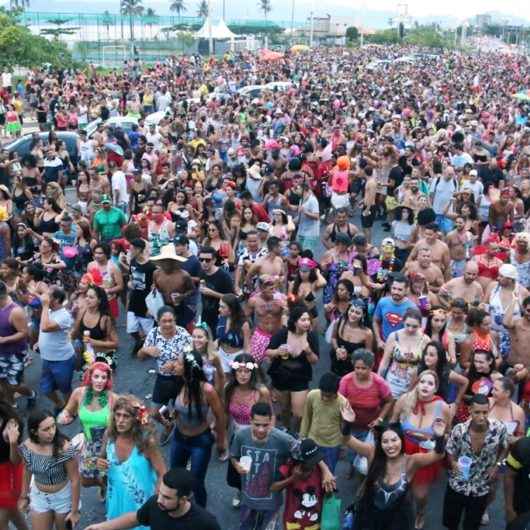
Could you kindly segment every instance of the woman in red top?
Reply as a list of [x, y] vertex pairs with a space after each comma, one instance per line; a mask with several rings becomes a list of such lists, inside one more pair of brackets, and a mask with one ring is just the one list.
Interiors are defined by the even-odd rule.
[[478, 254], [479, 248], [477, 246], [475, 250], [476, 256], [475, 258], [478, 265], [478, 280], [485, 291], [489, 284], [497, 279], [500, 266], [503, 264], [503, 261], [497, 257], [499, 250], [498, 238], [495, 236], [491, 236], [486, 245], [485, 252]]
[[353, 427], [357, 438], [364, 439], [371, 428], [381, 422], [390, 410], [392, 403], [392, 398], [389, 386], [384, 379], [372, 371], [374, 363], [374, 354], [366, 349], [360, 348], [354, 351], [352, 358], [353, 371], [341, 378], [338, 392], [347, 399], [355, 413], [356, 417]]

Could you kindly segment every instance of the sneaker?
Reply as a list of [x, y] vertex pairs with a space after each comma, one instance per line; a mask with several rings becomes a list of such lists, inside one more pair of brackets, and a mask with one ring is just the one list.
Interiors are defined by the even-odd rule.
[[31, 409], [35, 407], [36, 403], [36, 400], [37, 396], [35, 391], [32, 391], [32, 395], [28, 397], [27, 398], [27, 404], [26, 402], [27, 409]]
[[233, 498], [232, 501], [232, 507], [236, 509], [240, 508], [241, 500], [241, 495], [240, 491], [237, 491], [237, 492]]
[[169, 429], [165, 428], [163, 434], [161, 435], [160, 442], [160, 446], [164, 446], [168, 444], [175, 429], [175, 425], [173, 424], [172, 424]]
[[486, 510], [482, 516], [480, 525], [485, 526], [489, 525], [490, 521], [489, 515], [487, 511]]

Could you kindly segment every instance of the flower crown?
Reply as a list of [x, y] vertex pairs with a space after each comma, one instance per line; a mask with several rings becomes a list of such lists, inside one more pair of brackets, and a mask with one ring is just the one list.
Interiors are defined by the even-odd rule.
[[244, 363], [242, 362], [234, 361], [230, 363], [230, 365], [233, 370], [237, 370], [240, 368], [245, 368], [249, 370], [257, 369], [258, 367], [257, 363], [249, 362]]

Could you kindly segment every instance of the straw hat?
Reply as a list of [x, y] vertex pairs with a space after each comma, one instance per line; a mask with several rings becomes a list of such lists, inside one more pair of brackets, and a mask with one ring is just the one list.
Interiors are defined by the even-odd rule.
[[170, 260], [181, 262], [186, 262], [187, 258], [177, 255], [173, 244], [169, 244], [162, 247], [159, 255], [154, 257], [150, 257], [151, 261]]

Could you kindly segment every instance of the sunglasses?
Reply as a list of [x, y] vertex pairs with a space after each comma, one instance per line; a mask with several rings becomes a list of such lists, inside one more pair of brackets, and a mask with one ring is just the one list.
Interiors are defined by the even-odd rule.
[[199, 261], [202, 262], [211, 262], [212, 260], [212, 258], [199, 258]]

